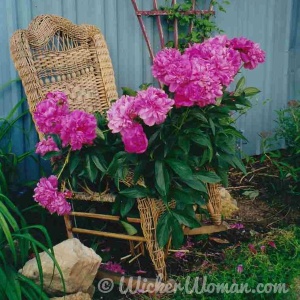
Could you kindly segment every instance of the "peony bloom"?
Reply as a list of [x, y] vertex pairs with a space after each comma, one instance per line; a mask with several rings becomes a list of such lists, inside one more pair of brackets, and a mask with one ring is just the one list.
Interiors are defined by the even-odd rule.
[[247, 69], [252, 69], [256, 68], [259, 63], [263, 63], [265, 60], [265, 52], [261, 49], [260, 48], [259, 44], [253, 42], [253, 41], [249, 40], [244, 37], [239, 37], [241, 38], [235, 38], [230, 41], [230, 47], [240, 52], [240, 56], [242, 60], [244, 63], [244, 67]]
[[66, 96], [63, 92], [53, 92], [47, 94], [44, 100], [37, 104], [36, 109], [34, 113], [34, 119], [40, 131], [45, 134], [59, 134], [61, 130], [62, 126], [62, 121], [63, 117], [69, 113], [69, 109]]
[[166, 93], [163, 90], [152, 87], [149, 87], [147, 90], [141, 91], [138, 94], [135, 100], [135, 110], [140, 118], [143, 120], [146, 125], [151, 126], [155, 124], [160, 124], [164, 122], [168, 113], [174, 104], [174, 100], [170, 99]]
[[228, 86], [233, 80], [241, 65], [241, 59], [239, 53], [231, 48], [228, 47], [229, 41], [225, 35], [221, 35], [211, 38], [200, 44], [194, 44], [185, 50], [185, 55], [188, 56], [193, 63], [194, 66], [197, 59], [199, 64], [205, 65], [210, 77], [211, 77], [218, 81], [221, 85]]
[[113, 134], [121, 131], [126, 128], [133, 126], [133, 119], [137, 116], [134, 105], [135, 98], [134, 97], [126, 96], [122, 96], [122, 97], [112, 104], [111, 108], [107, 111], [108, 127], [112, 130]]
[[135, 123], [132, 127], [125, 129], [121, 132], [122, 138], [122, 140], [125, 146], [125, 151], [131, 153], [144, 153], [146, 150], [148, 146], [148, 141], [143, 129], [142, 125]]
[[60, 135], [62, 142], [63, 147], [70, 145], [72, 150], [80, 150], [84, 144], [91, 145], [96, 137], [96, 133], [97, 123], [95, 116], [91, 114], [79, 110], [75, 110], [65, 117], [63, 121], [63, 126]]
[[33, 199], [37, 202], [42, 206], [49, 210], [51, 214], [56, 212], [60, 215], [70, 214], [71, 208], [70, 204], [66, 201], [64, 193], [58, 191], [58, 180], [56, 176], [52, 175], [48, 178], [41, 178], [37, 186], [34, 190], [34, 194]]
[[181, 58], [181, 54], [179, 50], [172, 48], [164, 48], [164, 49], [158, 52], [154, 59], [152, 68], [152, 72], [153, 76], [163, 83], [166, 84], [170, 84], [168, 79], [165, 77], [169, 75], [169, 72], [170, 68], [177, 65]]
[[40, 156], [44, 156], [46, 153], [54, 151], [59, 151], [59, 149], [54, 141], [52, 137], [47, 137], [49, 138], [44, 139], [38, 143], [37, 142], [36, 149], [36, 153], [42, 155]]

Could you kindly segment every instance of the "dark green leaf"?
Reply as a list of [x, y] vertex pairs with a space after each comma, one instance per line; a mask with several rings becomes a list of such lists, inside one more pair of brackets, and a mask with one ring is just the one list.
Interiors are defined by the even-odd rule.
[[45, 160], [48, 160], [53, 157], [61, 155], [61, 152], [55, 151], [52, 151], [48, 152], [43, 156], [41, 157]]
[[89, 155], [87, 155], [86, 158], [86, 170], [88, 177], [91, 182], [94, 182], [98, 174], [97, 168], [96, 168], [94, 164], [91, 163], [91, 159]]
[[200, 226], [200, 223], [193, 217], [184, 213], [184, 212], [177, 210], [173, 210], [172, 212], [173, 216], [177, 219], [179, 223], [189, 227], [192, 228], [196, 228]]
[[180, 136], [178, 139], [178, 144], [181, 149], [186, 153], [184, 154], [188, 154], [188, 153], [190, 149], [190, 140], [183, 136]]
[[209, 122], [213, 135], [215, 135], [215, 131], [216, 131], [215, 125], [212, 119], [210, 118], [209, 117]]
[[186, 179], [180, 179], [190, 187], [194, 189], [202, 192], [207, 193], [207, 190], [204, 184], [196, 178], [188, 180]]
[[96, 155], [91, 155], [91, 158], [93, 162], [99, 171], [100, 170], [101, 172], [105, 172], [106, 170], [104, 166], [102, 164], [99, 159]]
[[158, 191], [162, 196], [166, 196], [167, 195], [169, 191], [170, 181], [169, 174], [163, 162], [158, 160], [158, 161], [155, 162], [155, 179], [156, 187]]
[[182, 228], [180, 224], [177, 220], [178, 219], [172, 218], [172, 243], [174, 248], [177, 249], [182, 245], [184, 238], [184, 236]]
[[126, 197], [131, 198], [143, 198], [148, 196], [149, 194], [149, 192], [147, 188], [140, 186], [136, 185], [138, 186], [130, 187], [119, 192], [119, 194], [120, 194]]
[[204, 182], [205, 183], [217, 183], [221, 181], [221, 179], [215, 172], [205, 171], [200, 171], [194, 176], [198, 179]]
[[79, 164], [80, 160], [80, 157], [78, 152], [76, 152], [73, 156], [72, 154], [70, 158], [69, 167], [70, 175], [72, 175], [72, 174], [75, 170]]
[[166, 162], [176, 174], [180, 177], [184, 179], [192, 179], [193, 174], [191, 169], [186, 163], [176, 159], [167, 159]]
[[172, 215], [167, 212], [166, 212], [159, 218], [156, 230], [156, 236], [159, 246], [162, 248], [166, 245], [169, 239], [171, 231], [172, 226], [171, 219]]
[[123, 197], [121, 198], [120, 213], [122, 217], [125, 217], [133, 207], [136, 201], [134, 198], [127, 198]]

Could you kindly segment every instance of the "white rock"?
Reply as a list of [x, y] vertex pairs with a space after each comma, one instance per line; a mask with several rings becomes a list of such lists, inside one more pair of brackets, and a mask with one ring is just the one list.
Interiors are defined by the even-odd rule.
[[[79, 240], [74, 238], [75, 239], [69, 239], [53, 247], [56, 259], [62, 271], [64, 278], [66, 289], [66, 293], [70, 294], [81, 291], [86, 292], [92, 284], [101, 262], [101, 258], [91, 249], [83, 245]], [[44, 280], [44, 289], [47, 293], [54, 294], [58, 292], [63, 292], [63, 287], [59, 273], [56, 267], [53, 277], [53, 262], [49, 256], [43, 251], [40, 255], [42, 264]], [[23, 275], [31, 279], [37, 283], [39, 283], [39, 273], [36, 260], [35, 258], [28, 261], [20, 271]]]

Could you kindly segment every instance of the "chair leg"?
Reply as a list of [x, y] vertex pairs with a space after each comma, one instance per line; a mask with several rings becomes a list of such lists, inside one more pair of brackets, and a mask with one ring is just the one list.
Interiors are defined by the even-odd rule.
[[70, 238], [74, 238], [74, 236], [72, 230], [72, 223], [69, 215], [64, 215], [64, 219], [67, 232], [67, 236], [70, 240]]

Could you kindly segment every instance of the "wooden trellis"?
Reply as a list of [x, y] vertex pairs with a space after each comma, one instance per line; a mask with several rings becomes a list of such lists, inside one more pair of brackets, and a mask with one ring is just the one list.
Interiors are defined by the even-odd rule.
[[[157, 0], [153, 0], [153, 10], [147, 11], [143, 10], [139, 10], [136, 0], [131, 0], [134, 9], [140, 25], [144, 39], [145, 39], [150, 56], [151, 60], [153, 60], [155, 55], [148, 35], [146, 29], [145, 22], [144, 24], [143, 16], [152, 16], [156, 18], [156, 22], [159, 35], [161, 49], [165, 47], [165, 42], [162, 24], [160, 17], [170, 15], [170, 12], [163, 10], [159, 10]], [[192, 9], [188, 11], [184, 11], [178, 12], [184, 15], [202, 15], [209, 14], [211, 15], [215, 13], [211, 4], [207, 10], [196, 10], [196, 0], [192, 0]], [[178, 22], [177, 18], [174, 18], [174, 47], [178, 49]], [[191, 23], [189, 27], [189, 32], [192, 32], [193, 24]], [[172, 0], [172, 7], [177, 3], [177, 0]]]

